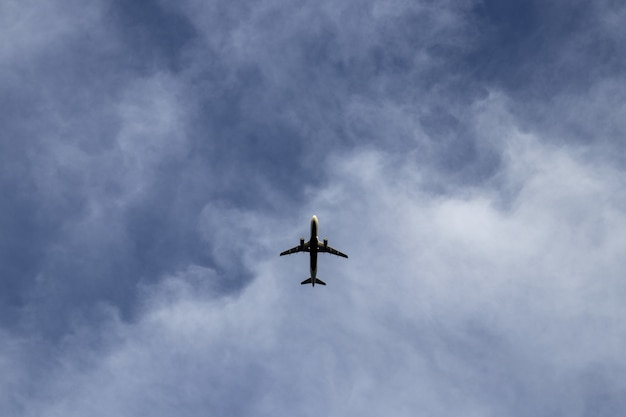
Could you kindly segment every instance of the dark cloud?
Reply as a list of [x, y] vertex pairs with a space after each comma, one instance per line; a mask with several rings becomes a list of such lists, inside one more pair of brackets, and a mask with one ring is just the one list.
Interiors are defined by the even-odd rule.
[[579, 2], [526, 2], [521, 4], [486, 1], [476, 8], [483, 42], [469, 56], [476, 75], [486, 79], [495, 85], [524, 100], [549, 99], [559, 94], [584, 94], [601, 79], [621, 74], [625, 53], [619, 40], [623, 31], [614, 24], [624, 12], [623, 7], [611, 1], [593, 3]]
[[126, 63], [127, 69], [136, 72], [143, 72], [148, 74], [155, 70], [179, 71], [184, 68], [184, 53], [187, 46], [194, 41], [197, 34], [187, 19], [173, 8], [164, 3], [157, 0], [143, 0], [136, 2], [113, 1], [108, 6], [104, 15], [105, 19], [112, 25], [117, 36], [119, 36], [129, 52]]

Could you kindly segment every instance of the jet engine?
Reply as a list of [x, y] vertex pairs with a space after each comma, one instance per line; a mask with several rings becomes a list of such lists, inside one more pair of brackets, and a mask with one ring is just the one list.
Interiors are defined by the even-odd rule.
[[326, 237], [324, 240], [323, 238], [323, 243], [324, 247], [327, 247], [328, 245], [328, 240]]
[[300, 249], [304, 249], [304, 238], [300, 238]]

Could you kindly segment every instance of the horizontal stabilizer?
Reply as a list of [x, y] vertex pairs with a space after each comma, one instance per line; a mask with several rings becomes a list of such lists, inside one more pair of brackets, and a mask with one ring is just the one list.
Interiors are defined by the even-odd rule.
[[315, 280], [314, 284], [313, 284], [312, 279], [313, 278], [309, 278], [301, 282], [301, 285], [309, 284], [315, 285], [316, 284], [322, 285], [326, 285], [326, 283], [321, 280], [317, 278], [315, 278]]

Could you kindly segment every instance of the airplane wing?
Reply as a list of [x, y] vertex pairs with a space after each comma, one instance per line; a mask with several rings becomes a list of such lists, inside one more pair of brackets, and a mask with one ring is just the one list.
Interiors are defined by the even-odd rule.
[[287, 255], [299, 252], [310, 252], [309, 244], [308, 242], [303, 245], [299, 245], [295, 247], [280, 253], [280, 256]]
[[331, 247], [320, 242], [318, 242], [318, 251], [321, 252], [325, 252], [338, 256], [346, 258], [348, 258], [349, 257], [345, 254]]

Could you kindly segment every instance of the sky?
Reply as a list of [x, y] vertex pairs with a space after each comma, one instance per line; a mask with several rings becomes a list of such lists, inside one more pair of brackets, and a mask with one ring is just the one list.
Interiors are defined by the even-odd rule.
[[[619, 1], [325, 0], [202, 0], [160, 1], [1, 0], [0, 11], [0, 415], [13, 416], [439, 416], [617, 416], [626, 408], [626, 87], [626, 5]], [[309, 275], [307, 255], [277, 256], [307, 237], [313, 214], [319, 218], [320, 236], [350, 259], [320, 255], [318, 275], [328, 286], [300, 286]]]

